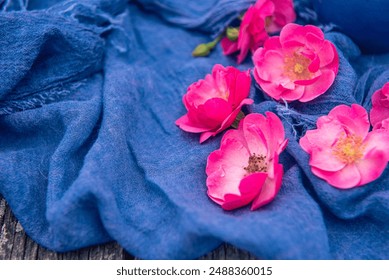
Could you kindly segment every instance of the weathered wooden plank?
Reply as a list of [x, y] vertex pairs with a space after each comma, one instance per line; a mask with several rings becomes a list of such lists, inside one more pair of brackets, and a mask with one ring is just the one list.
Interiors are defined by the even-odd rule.
[[[0, 260], [10, 260], [8, 259], [25, 260], [123, 260], [121, 259], [130, 260], [135, 258], [127, 253], [118, 243], [114, 242], [90, 247], [71, 252], [63, 253], [57, 253], [46, 249], [36, 243], [26, 235], [22, 227], [15, 217], [4, 199], [0, 195]], [[249, 253], [227, 244], [223, 244], [219, 248], [200, 258], [203, 260], [220, 260], [255, 259], [255, 257]]]
[[4, 218], [6, 207], [6, 203], [5, 198], [4, 200], [0, 194], [0, 225], [3, 225]]
[[40, 246], [39, 245], [38, 250], [37, 259], [40, 260], [59, 260], [60, 258], [59, 259], [60, 254], [46, 249]]
[[40, 246], [30, 238], [27, 235], [26, 240], [25, 247], [25, 251], [24, 258], [22, 259], [29, 260], [37, 260], [38, 258], [38, 251]]
[[89, 260], [87, 259], [100, 260], [131, 259], [132, 257], [125, 253], [124, 249], [122, 248], [115, 242], [89, 247], [72, 252], [62, 253], [58, 253], [48, 250], [34, 242], [32, 239], [27, 236], [19, 222], [15, 218], [5, 200], [0, 195], [0, 260], [52, 260]]
[[1, 212], [3, 212], [3, 216], [2, 220], [0, 236], [0, 259], [3, 260], [7, 259], [7, 260], [11, 259], [11, 256], [13, 248], [13, 239], [14, 235], [13, 233], [14, 229], [12, 217], [13, 216], [9, 208], [8, 208], [6, 202], [5, 204], [1, 203], [5, 205], [5, 209]]
[[11, 254], [11, 259], [13, 260], [17, 260], [24, 259], [25, 249], [25, 245], [27, 237], [21, 225], [16, 219], [13, 223], [14, 228], [13, 233], [13, 248]]
[[253, 255], [246, 251], [237, 248], [229, 244], [222, 244], [222, 245], [213, 251], [204, 256], [199, 259], [202, 260], [250, 260], [257, 259]]
[[103, 260], [114, 260], [117, 259], [120, 255], [120, 259], [124, 259], [124, 250], [120, 245], [115, 242], [112, 242], [105, 245], [104, 248]]

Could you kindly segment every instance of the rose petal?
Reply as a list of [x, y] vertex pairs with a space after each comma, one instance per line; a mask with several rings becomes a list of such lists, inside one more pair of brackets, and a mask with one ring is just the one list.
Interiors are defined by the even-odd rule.
[[289, 54], [292, 54], [297, 50], [304, 48], [304, 42], [296, 41], [285, 41], [287, 42], [283, 42], [282, 47], [282, 51]]
[[370, 112], [370, 119], [371, 123], [374, 127], [382, 121], [389, 118], [389, 108], [377, 107], [372, 107], [371, 111]]
[[262, 126], [260, 125], [261, 121], [264, 116], [259, 114], [250, 114], [244, 118], [240, 123], [239, 127], [240, 133], [244, 136], [247, 146], [247, 147], [251, 154], [262, 155], [267, 155], [268, 152], [266, 140], [263, 134], [262, 130]]
[[265, 81], [260, 78], [257, 73], [257, 67], [254, 71], [254, 77], [257, 82], [263, 91], [264, 92], [268, 95], [276, 100], [278, 100], [282, 97], [281, 96], [283, 90], [280, 90], [281, 86], [273, 83]]
[[281, 93], [281, 97], [284, 93], [287, 93], [296, 89], [297, 85], [291, 80], [288, 78], [282, 78], [282, 80], [278, 81], [278, 85], [277, 85], [279, 89], [283, 91], [283, 93]]
[[215, 131], [205, 131], [207, 132], [203, 132], [200, 136], [199, 141], [200, 144], [207, 140], [211, 137], [215, 136], [218, 133]]
[[278, 51], [273, 50], [269, 50], [264, 56], [264, 57], [257, 69], [257, 73], [260, 78], [266, 81], [272, 81], [273, 83], [277, 83], [281, 77], [285, 76], [284, 75], [284, 58], [283, 54]]
[[183, 130], [187, 132], [198, 133], [200, 133], [209, 130], [209, 127], [202, 127], [198, 124], [196, 124], [190, 121], [187, 115], [187, 114], [183, 116], [176, 120], [175, 124], [181, 128]]
[[[339, 59], [338, 58], [335, 46], [329, 41], [325, 40], [322, 44], [321, 48], [322, 49], [318, 50], [318, 56], [320, 60], [320, 66], [321, 68], [325, 67], [329, 65], [335, 60], [335, 61]], [[337, 73], [337, 71], [334, 72]]]
[[363, 185], [371, 182], [379, 178], [385, 169], [387, 165], [388, 159], [387, 152], [381, 151], [383, 150], [378, 150], [372, 149], [365, 155], [363, 159], [356, 163], [357, 168], [360, 174], [361, 179], [358, 185]]
[[244, 31], [242, 31], [246, 29], [242, 29], [242, 26], [241, 26], [239, 35], [238, 40], [238, 48], [240, 51], [239, 55], [237, 56], [238, 60], [238, 64], [241, 64], [246, 57], [250, 48], [250, 39], [249, 34], [248, 34]]
[[309, 162], [310, 166], [326, 171], [335, 172], [333, 171], [338, 171], [342, 169], [346, 166], [346, 163], [339, 161], [334, 154], [332, 149], [316, 149], [312, 152], [311, 157]]
[[202, 123], [208, 123], [210, 128], [211, 127], [216, 127], [220, 125], [232, 112], [232, 108], [230, 104], [226, 100], [218, 98], [211, 98], [205, 102], [205, 104], [198, 107], [199, 121]]
[[318, 119], [317, 123], [318, 129], [308, 130], [304, 136], [300, 140], [300, 145], [306, 152], [311, 153], [317, 149], [329, 149], [337, 140], [340, 136], [344, 134], [344, 131], [342, 127], [338, 122], [334, 122], [332, 119], [327, 117], [328, 116], [323, 116]]
[[254, 173], [242, 179], [239, 186], [239, 189], [241, 193], [240, 195], [228, 194], [224, 195], [224, 201], [221, 205], [224, 210], [232, 210], [246, 205], [252, 201], [258, 194], [261, 190], [264, 183], [267, 177], [267, 173]]
[[[221, 98], [225, 98], [228, 94], [229, 90], [227, 82], [227, 77], [231, 75], [233, 75], [233, 77], [236, 72], [240, 72], [239, 70], [233, 67], [225, 67], [219, 64], [215, 64], [212, 70], [212, 81], [209, 82], [209, 84], [212, 84], [213, 88], [216, 92], [215, 93], [215, 97]], [[206, 79], [211, 77], [207, 76]]]
[[291, 90], [286, 90], [281, 94], [281, 98], [285, 99], [287, 101], [291, 101], [298, 100], [303, 96], [304, 92], [304, 86], [295, 85], [295, 89]]
[[315, 35], [320, 38], [324, 39], [324, 35], [322, 31], [317, 27], [316, 26], [310, 25], [301, 26], [293, 23], [289, 23], [281, 30], [280, 37], [280, 41], [283, 46], [285, 42], [292, 41], [303, 42], [301, 43], [305, 44], [307, 40], [306, 35], [307, 33], [311, 33]]
[[260, 12], [262, 17], [265, 18], [265, 17], [270, 16], [274, 13], [276, 6], [275, 8], [275, 3], [272, 1], [257, 1], [254, 6], [257, 11]]
[[281, 145], [286, 145], [285, 140], [284, 128], [281, 121], [274, 113], [270, 112], [266, 112], [266, 117], [260, 114], [255, 114], [257, 113], [250, 114], [243, 119], [240, 124], [239, 129], [243, 134], [247, 143], [247, 146], [251, 154], [264, 155], [269, 159], [273, 154], [281, 149], [281, 151], [283, 150], [284, 146], [281, 148]]
[[239, 194], [239, 190], [238, 187], [241, 180], [245, 177], [246, 171], [244, 169], [248, 164], [248, 160], [250, 155], [249, 152], [241, 142], [233, 138], [229, 138], [224, 141], [220, 149], [215, 151], [210, 154], [207, 161], [206, 172], [208, 176], [207, 181], [207, 186], [213, 197], [223, 198], [226, 193], [233, 194]]
[[[313, 77], [313, 78], [306, 80], [297, 80], [293, 82], [297, 85], [300, 85], [305, 86], [312, 85], [317, 82], [320, 78], [321, 74], [320, 69]], [[305, 89], [304, 90], [305, 92]]]
[[259, 47], [262, 47], [265, 41], [269, 38], [268, 34], [264, 28], [260, 31], [262, 32], [256, 32], [257, 35], [256, 36], [253, 41], [250, 45], [250, 50], [253, 54]]
[[279, 36], [274, 36], [267, 39], [264, 44], [264, 49], [268, 50], [272, 50], [279, 51], [283, 48], [282, 47], [280, 43]]
[[374, 130], [368, 133], [367, 137], [365, 138], [364, 143], [365, 152], [367, 153], [371, 150], [376, 150], [383, 151], [386, 156], [386, 158], [389, 162], [389, 151], [388, 147], [389, 139], [389, 131], [384, 129], [383, 129], [381, 130]]
[[262, 130], [265, 137], [267, 141], [268, 149], [271, 151], [277, 152], [279, 155], [279, 149], [283, 150], [285, 147], [287, 143], [285, 143], [285, 134], [283, 125], [279, 117], [277, 117], [274, 113], [270, 112], [266, 112], [266, 124], [268, 125], [263, 124], [262, 126]]
[[313, 59], [308, 67], [308, 70], [312, 73], [314, 73], [318, 71], [320, 67], [320, 60], [318, 56], [314, 56], [316, 57]]
[[229, 127], [235, 120], [241, 109], [244, 105], [249, 105], [253, 104], [254, 100], [248, 98], [241, 101], [241, 102], [236, 108], [224, 121], [221, 125], [219, 131], [223, 130]]
[[308, 49], [312, 50], [316, 53], [318, 53], [322, 48], [322, 46], [325, 41], [323, 35], [316, 34], [311, 32], [307, 32], [306, 35], [306, 45]]
[[389, 118], [387, 118], [380, 122], [375, 124], [375, 127], [374, 125], [373, 130], [383, 129], [385, 130], [389, 130]]
[[352, 188], [358, 185], [361, 179], [361, 176], [355, 164], [345, 165], [345, 168], [335, 172], [330, 172], [326, 171], [313, 167], [311, 169], [314, 174], [320, 178], [324, 179], [329, 184], [335, 187], [342, 189], [347, 189]]
[[220, 97], [221, 95], [219, 90], [216, 86], [212, 76], [213, 75], [207, 74], [204, 80], [200, 80], [194, 83], [188, 87], [188, 91], [183, 97], [183, 102], [187, 110], [191, 110], [193, 107], [196, 108], [200, 105], [204, 104], [208, 99]]
[[229, 101], [232, 105], [233, 107], [237, 107], [241, 102], [241, 101], [249, 96], [251, 85], [251, 81], [250, 70], [245, 71], [247, 72], [243, 72], [237, 71], [239, 72], [235, 73], [235, 77], [230, 79], [231, 81], [228, 82], [228, 87], [234, 91], [230, 93], [229, 97]]
[[384, 87], [378, 90], [373, 94], [371, 99], [372, 101], [372, 108], [370, 112], [370, 120], [374, 128], [377, 124], [386, 119], [389, 118], [389, 101], [388, 97], [389, 93], [389, 82], [384, 85]]
[[335, 78], [335, 74], [332, 70], [328, 70], [325, 69], [321, 70], [321, 74], [318, 78], [318, 80], [314, 83], [310, 85], [305, 86], [304, 94], [302, 98], [300, 98], [301, 103], [302, 102], [307, 102], [312, 100], [320, 95], [324, 93], [329, 89], [333, 82]]
[[223, 50], [223, 54], [225, 55], [229, 55], [238, 51], [238, 45], [237, 41], [231, 41], [226, 37], [224, 37], [221, 41], [221, 45]]
[[347, 131], [348, 133], [357, 135], [363, 138], [367, 136], [370, 126], [367, 111], [361, 106], [357, 104], [352, 104], [351, 107], [344, 105], [340, 105], [331, 110], [328, 116], [338, 120]]
[[200, 143], [202, 143], [211, 137], [214, 136], [220, 132], [231, 126], [234, 121], [239, 113], [243, 105], [249, 105], [253, 103], [254, 101], [251, 99], [244, 99], [237, 107], [222, 123], [219, 128], [215, 130], [202, 133], [202, 135], [200, 137]]
[[265, 182], [262, 187], [261, 191], [257, 197], [254, 200], [251, 207], [251, 210], [255, 210], [269, 203], [274, 200], [275, 197], [279, 191], [281, 187], [282, 180], [283, 174], [283, 167], [282, 165], [275, 162], [274, 166], [272, 167], [274, 170], [273, 172], [275, 177], [271, 178], [268, 176]]

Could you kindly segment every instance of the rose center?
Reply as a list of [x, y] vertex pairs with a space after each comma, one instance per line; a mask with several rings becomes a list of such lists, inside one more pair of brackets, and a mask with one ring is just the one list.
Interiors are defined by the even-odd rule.
[[285, 64], [284, 65], [284, 71], [287, 77], [288, 76], [292, 81], [301, 80], [306, 80], [311, 78], [312, 74], [309, 70], [308, 67], [310, 65], [311, 61], [306, 57], [302, 55], [295, 52], [292, 56], [289, 56], [284, 59]]
[[255, 152], [252, 156], [251, 154], [248, 161], [248, 164], [245, 168], [244, 166], [244, 170], [246, 170], [247, 174], [250, 174], [258, 172], [266, 172], [267, 170], [266, 156], [262, 155], [256, 155]]
[[273, 17], [271, 16], [269, 16], [265, 18], [265, 29], [268, 33], [270, 31], [268, 30], [273, 21]]
[[228, 101], [229, 95], [229, 91], [227, 90], [220, 93], [220, 98], [224, 99], [224, 100]]
[[304, 66], [298, 63], [296, 63], [294, 67], [294, 71], [296, 74], [300, 74], [303, 73], [304, 69]]
[[340, 137], [333, 148], [333, 154], [342, 162], [349, 164], [353, 163], [359, 160], [363, 157], [364, 150], [365, 148], [365, 144], [363, 144], [363, 140], [361, 137], [354, 135], [349, 135], [344, 137]]

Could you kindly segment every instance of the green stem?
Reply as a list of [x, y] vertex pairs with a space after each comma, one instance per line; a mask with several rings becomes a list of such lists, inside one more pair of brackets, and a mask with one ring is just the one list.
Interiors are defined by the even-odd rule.
[[206, 44], [210, 49], [211, 50], [218, 44], [222, 37], [222, 35], [220, 35], [212, 41]]
[[210, 52], [217, 44], [221, 39], [223, 35], [219, 35], [216, 39], [212, 41], [207, 43], [203, 43], [199, 45], [193, 50], [192, 55], [196, 57], [202, 57], [207, 56]]

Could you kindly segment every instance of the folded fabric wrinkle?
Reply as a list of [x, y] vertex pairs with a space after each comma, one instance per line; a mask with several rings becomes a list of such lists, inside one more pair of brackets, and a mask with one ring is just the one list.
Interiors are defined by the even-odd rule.
[[[184, 132], [175, 125], [175, 120], [187, 113], [181, 101], [189, 85], [211, 73], [215, 64], [237, 67], [242, 72], [254, 67], [249, 58], [238, 66], [234, 57], [225, 57], [219, 44], [207, 58], [193, 58], [191, 52], [195, 46], [218, 36], [229, 23], [256, 1], [248, 0], [133, 0], [40, 0], [20, 1], [0, 1], [0, 170], [0, 190], [28, 235], [44, 247], [62, 252], [114, 240], [135, 256], [147, 259], [190, 259], [199, 257], [226, 242], [264, 259], [389, 259], [389, 168], [385, 169], [378, 179], [362, 187], [347, 190], [335, 189], [311, 172], [308, 155], [299, 145], [300, 138], [315, 125], [318, 118], [329, 113], [334, 106], [358, 103], [369, 111], [371, 107], [371, 95], [389, 81], [389, 53], [363, 55], [356, 44], [341, 32], [324, 32], [325, 39], [331, 41], [339, 53], [339, 68], [335, 80], [326, 92], [308, 103], [275, 101], [253, 85], [248, 97], [255, 102], [246, 109], [250, 113], [264, 114], [268, 111], [278, 115], [283, 124], [288, 145], [278, 159], [284, 170], [281, 188], [272, 202], [254, 211], [248, 206], [226, 212], [208, 198], [205, 169], [207, 156], [219, 147], [224, 131], [200, 145], [198, 135]], [[320, 25], [310, 0], [294, 0], [298, 24]]]

